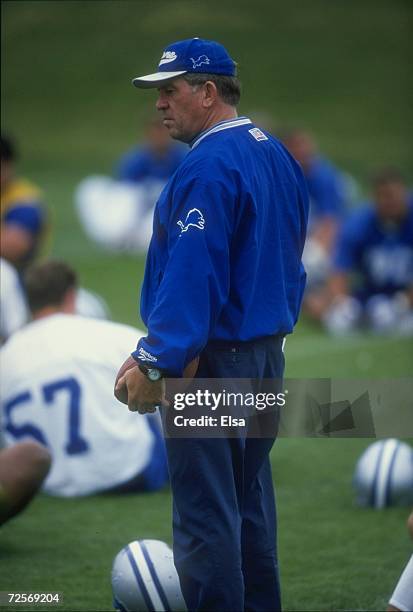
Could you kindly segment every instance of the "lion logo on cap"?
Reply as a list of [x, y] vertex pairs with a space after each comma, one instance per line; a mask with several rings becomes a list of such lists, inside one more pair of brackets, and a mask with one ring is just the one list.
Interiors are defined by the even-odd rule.
[[210, 63], [210, 59], [205, 55], [200, 55], [196, 61], [193, 57], [190, 58], [193, 64], [193, 69], [202, 65], [203, 64], [209, 65]]

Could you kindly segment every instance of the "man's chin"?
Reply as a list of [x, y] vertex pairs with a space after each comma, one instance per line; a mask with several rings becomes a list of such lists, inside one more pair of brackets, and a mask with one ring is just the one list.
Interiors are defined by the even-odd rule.
[[189, 141], [182, 132], [173, 127], [169, 128], [168, 127], [170, 137], [175, 140], [177, 140], [186, 143], [190, 142], [190, 138]]
[[173, 120], [165, 119], [163, 120], [164, 125], [168, 131], [171, 138], [178, 141], [188, 144], [192, 141], [194, 136], [183, 132], [178, 128]]
[[171, 128], [167, 128], [169, 132], [170, 137], [173, 139], [179, 139], [179, 132], [175, 129], [172, 126]]

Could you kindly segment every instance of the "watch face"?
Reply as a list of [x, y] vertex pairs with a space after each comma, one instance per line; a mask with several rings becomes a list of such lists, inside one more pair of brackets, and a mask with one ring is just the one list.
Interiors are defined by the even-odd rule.
[[147, 372], [147, 377], [153, 382], [155, 382], [159, 380], [162, 376], [160, 370], [154, 368], [150, 368]]

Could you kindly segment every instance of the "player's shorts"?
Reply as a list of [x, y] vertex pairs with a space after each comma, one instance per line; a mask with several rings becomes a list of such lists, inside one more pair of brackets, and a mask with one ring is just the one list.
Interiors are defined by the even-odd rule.
[[402, 574], [389, 602], [392, 606], [398, 609], [402, 612], [411, 612], [413, 609], [413, 554]]

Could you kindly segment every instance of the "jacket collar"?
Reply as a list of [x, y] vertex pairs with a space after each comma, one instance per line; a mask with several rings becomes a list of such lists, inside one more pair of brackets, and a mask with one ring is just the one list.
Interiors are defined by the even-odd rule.
[[250, 119], [246, 117], [236, 117], [236, 118], [219, 122], [210, 128], [198, 134], [196, 138], [190, 143], [191, 150], [195, 148], [200, 142], [211, 134], [224, 130], [229, 129], [243, 125], [250, 124], [252, 123]]

